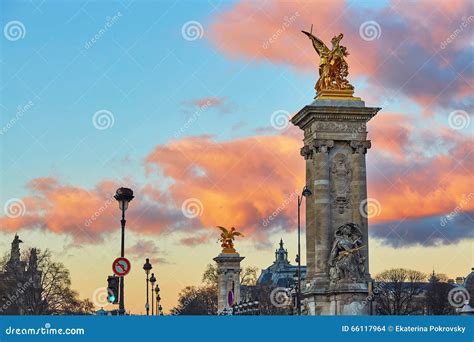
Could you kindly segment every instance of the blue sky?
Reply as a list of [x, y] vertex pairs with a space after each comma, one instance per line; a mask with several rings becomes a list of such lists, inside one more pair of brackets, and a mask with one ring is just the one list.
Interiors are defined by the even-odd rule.
[[[13, 21], [20, 21], [24, 27], [23, 39], [11, 40], [3, 32], [0, 48], [0, 129], [4, 129], [1, 135], [0, 162], [2, 166], [0, 203], [27, 196], [41, 196], [25, 187], [32, 179], [43, 177], [58, 179], [59, 183], [92, 191], [104, 179], [135, 184], [155, 186], [166, 194], [160, 208], [178, 204], [169, 210], [171, 216], [180, 211], [183, 189], [170, 187], [180, 181], [175, 174], [145, 173], [147, 157], [157, 148], [159, 157], [167, 157], [166, 148], [177, 154], [175, 162], [179, 163], [179, 147], [190, 148], [189, 137], [212, 136], [211, 142], [196, 137], [196, 144], [234, 154], [236, 160], [248, 154], [276, 157], [265, 165], [270, 179], [277, 175], [288, 181], [269, 181], [268, 188], [289, 188], [304, 179], [304, 160], [299, 156], [302, 134], [297, 130], [279, 131], [271, 128], [271, 114], [282, 109], [290, 115], [313, 101], [318, 59], [292, 62], [288, 57], [315, 53], [306, 41], [300, 41], [300, 31], [313, 23], [319, 30], [327, 20], [336, 21], [335, 26], [325, 26], [330, 34], [345, 33], [344, 41], [354, 58], [375, 53], [377, 58], [367, 60], [368, 69], [377, 67], [378, 75], [356, 71], [348, 77], [359, 95], [370, 105], [384, 108], [368, 127], [374, 144], [367, 157], [370, 195], [381, 201], [387, 223], [376, 221], [373, 236], [378, 238], [371, 256], [376, 272], [389, 266], [400, 267], [414, 255], [420, 256], [419, 269], [428, 270], [435, 261], [446, 274], [452, 269], [458, 274], [471, 262], [465, 255], [473, 249], [465, 229], [472, 220], [472, 202], [464, 205], [465, 216], [459, 217], [454, 222], [463, 222], [462, 233], [453, 227], [453, 244], [443, 244], [443, 252], [455, 255], [451, 264], [443, 264], [443, 256], [436, 257], [439, 246], [420, 246], [441, 218], [460, 204], [470, 170], [468, 144], [472, 142], [472, 125], [457, 131], [448, 126], [449, 112], [460, 110], [470, 118], [472, 95], [465, 94], [455, 99], [459, 107], [425, 106], [413, 96], [402, 92], [394, 80], [418, 68], [409, 53], [433, 53], [422, 42], [429, 42], [438, 47], [439, 39], [410, 21], [435, 20], [442, 34], [449, 34], [459, 23], [458, 13], [435, 17], [444, 7], [438, 4], [432, 13], [417, 9], [407, 15], [403, 7], [390, 11], [391, 1], [352, 1], [342, 5], [353, 10], [339, 19], [340, 8], [332, 2], [331, 16], [305, 7], [308, 3], [266, 2], [262, 11], [257, 4], [244, 6], [236, 1], [22, 1], [2, 1], [0, 25], [4, 28]], [[194, 247], [182, 246], [182, 235], [192, 232], [198, 239], [209, 234], [204, 222], [192, 221], [186, 229], [177, 230], [176, 237], [157, 229], [157, 234], [132, 230], [130, 244], [145, 238], [153, 242], [176, 264], [187, 265], [183, 257], [191, 250], [197, 257], [186, 279], [199, 283], [201, 271], [216, 249], [214, 236]], [[453, 54], [466, 61], [472, 53], [461, 37], [436, 55], [423, 75], [411, 74], [414, 82], [423, 82], [432, 97], [441, 78], [445, 84], [470, 84], [473, 65], [462, 73], [457, 66], [447, 74], [444, 62]], [[65, 259], [76, 278], [88, 273], [81, 268], [81, 254], [90, 256], [113, 247], [84, 244], [82, 252], [63, 250], [76, 241], [66, 232], [57, 232], [43, 224], [42, 229], [27, 226], [22, 233], [31, 235], [41, 248], [51, 248]], [[276, 245], [282, 235], [288, 243], [288, 248], [294, 252], [294, 215], [293, 211], [280, 217], [281, 225], [261, 234], [269, 239], [241, 242], [250, 266], [266, 266], [272, 259], [272, 246], [266, 255], [257, 248]], [[418, 223], [417, 240], [397, 245], [383, 239], [392, 232], [390, 226], [406, 221]], [[262, 55], [260, 46], [281, 24], [281, 15], [300, 10], [297, 23], [284, 36]], [[381, 39], [366, 43], [359, 38], [358, 27], [363, 20], [378, 20], [382, 29]], [[236, 190], [235, 178], [248, 178], [250, 182], [241, 184], [243, 192], [257, 185], [250, 180], [261, 175], [258, 166], [246, 174], [228, 171], [228, 194]], [[195, 173], [188, 176], [198, 184], [206, 173], [216, 171], [206, 163], [207, 156], [198, 155], [189, 166]], [[182, 34], [183, 25], [196, 20], [203, 28], [203, 39], [187, 40]], [[100, 131], [93, 124], [94, 114], [104, 110], [113, 115], [113, 126]], [[218, 103], [205, 110], [188, 126], [188, 121], [198, 109], [194, 101], [217, 98]], [[91, 284], [75, 283], [86, 298], [102, 281], [97, 279]], [[5, 231], [0, 237], [2, 250], [10, 244], [12, 229], [1, 227]], [[390, 54], [403, 34], [412, 39], [398, 50], [398, 56]], [[186, 284], [179, 279], [166, 284], [171, 292]], [[272, 137], [263, 148], [251, 138]], [[254, 23], [241, 16], [246, 10], [256, 14]], [[215, 36], [224, 37], [231, 48], [220, 46]], [[405, 223], [399, 225], [402, 236], [412, 227]], [[236, 22], [224, 22], [228, 13], [235, 13]], [[248, 158], [237, 169], [259, 162]], [[287, 37], [296, 44], [281, 48]], [[399, 248], [404, 248], [405, 257], [398, 259]], [[280, 204], [276, 194], [269, 206]], [[239, 151], [242, 147], [255, 146], [255, 150]], [[386, 99], [389, 91], [395, 92], [396, 98]], [[99, 265], [108, 269], [108, 260]], [[425, 80], [432, 74], [432, 85]], [[260, 48], [255, 53], [248, 46]], [[104, 272], [96, 269], [97, 278]], [[91, 44], [95, 34], [100, 38]], [[282, 164], [292, 172], [280, 169]], [[264, 218], [268, 212], [258, 212]]]

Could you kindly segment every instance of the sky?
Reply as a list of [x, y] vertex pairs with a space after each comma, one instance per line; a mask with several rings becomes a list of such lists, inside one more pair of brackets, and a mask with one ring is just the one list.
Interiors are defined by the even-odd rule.
[[[303, 134], [287, 120], [313, 100], [319, 59], [301, 30], [311, 30], [326, 43], [342, 31], [349, 54], [349, 79], [366, 105], [383, 109], [367, 124], [372, 147], [367, 154], [371, 275], [392, 267], [410, 268], [429, 273], [433, 270], [454, 277], [467, 275], [473, 265], [474, 216], [473, 163], [473, 5], [468, 1], [165, 1], [5, 1], [1, 3], [0, 155], [1, 171], [0, 253], [8, 253], [15, 232], [24, 240], [23, 249], [34, 247], [48, 249], [71, 270], [72, 287], [99, 307], [112, 308], [104, 302], [103, 292], [113, 259], [120, 254], [120, 212], [112, 196], [120, 185], [132, 188], [136, 194], [127, 212], [126, 253], [133, 269], [126, 279], [126, 308], [134, 313], [144, 313], [145, 278], [142, 266], [146, 257], [151, 258], [166, 312], [176, 304], [178, 291], [188, 285], [199, 285], [204, 269], [220, 251], [216, 225], [235, 226], [246, 235], [236, 245], [244, 259], [243, 266], [267, 267], [272, 263], [278, 242], [282, 237], [293, 260], [296, 250], [296, 197], [305, 182], [304, 160], [299, 154]], [[275, 211], [275, 220], [265, 221]]]

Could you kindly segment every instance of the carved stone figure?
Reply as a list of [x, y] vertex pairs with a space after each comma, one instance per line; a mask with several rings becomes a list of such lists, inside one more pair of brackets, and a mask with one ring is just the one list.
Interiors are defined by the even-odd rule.
[[348, 159], [346, 155], [342, 153], [337, 153], [333, 158], [330, 170], [331, 170], [332, 178], [331, 189], [333, 201], [333, 207], [338, 207], [338, 212], [342, 214], [345, 208], [350, 208], [350, 186], [352, 175], [350, 165]]
[[365, 258], [361, 256], [360, 251], [364, 247], [362, 244], [362, 234], [358, 225], [353, 223], [348, 223], [343, 225], [336, 230], [334, 240], [329, 259], [329, 264], [330, 268], [329, 272], [331, 282], [336, 283], [342, 280], [356, 282], [363, 279], [365, 270], [364, 267]]

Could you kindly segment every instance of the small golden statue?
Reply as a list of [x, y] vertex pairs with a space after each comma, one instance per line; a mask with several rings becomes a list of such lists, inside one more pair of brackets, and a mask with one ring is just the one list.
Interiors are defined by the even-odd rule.
[[344, 46], [340, 45], [343, 35], [342, 33], [332, 38], [331, 42], [333, 46], [331, 50], [318, 38], [311, 33], [304, 31], [302, 31], [312, 42], [314, 48], [320, 57], [319, 72], [319, 78], [315, 86], [316, 94], [316, 99], [341, 99], [360, 100], [360, 98], [353, 98], [354, 87], [347, 81], [348, 71], [349, 67], [345, 59], [349, 54]]
[[224, 227], [220, 226], [216, 227], [222, 231], [222, 232], [219, 239], [218, 238], [218, 242], [221, 242], [222, 252], [223, 253], [237, 253], [236, 249], [235, 251], [233, 240], [235, 240], [235, 236], [244, 236], [243, 234], [235, 230], [234, 226], [229, 230]]

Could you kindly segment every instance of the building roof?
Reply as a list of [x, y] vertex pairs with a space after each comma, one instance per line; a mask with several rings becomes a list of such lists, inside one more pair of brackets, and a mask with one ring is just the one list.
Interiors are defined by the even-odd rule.
[[471, 273], [465, 278], [464, 283], [464, 287], [467, 289], [474, 289], [474, 266], [471, 270]]
[[[257, 282], [257, 284], [261, 285], [265, 284], [280, 287], [291, 287], [294, 283], [294, 277], [296, 276], [298, 267], [289, 263], [288, 258], [288, 251], [284, 248], [284, 244], [282, 238], [279, 244], [279, 248], [275, 252], [275, 259], [272, 265], [263, 270]], [[304, 279], [306, 272], [306, 266], [301, 266], [301, 270], [302, 278]]]

